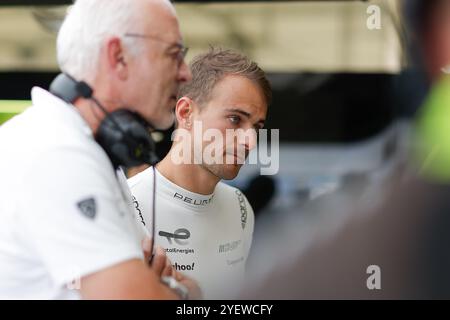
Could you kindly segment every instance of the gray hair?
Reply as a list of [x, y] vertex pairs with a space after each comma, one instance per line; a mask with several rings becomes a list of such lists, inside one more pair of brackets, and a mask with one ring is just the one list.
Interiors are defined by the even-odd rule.
[[92, 80], [96, 75], [100, 52], [103, 44], [108, 37], [115, 36], [120, 37], [126, 47], [130, 50], [132, 54], [138, 54], [140, 48], [138, 43], [131, 38], [124, 38], [125, 32], [139, 32], [143, 17], [137, 0], [76, 0], [73, 6], [69, 8], [68, 13], [59, 31], [57, 41], [57, 57], [59, 66], [62, 71], [66, 72], [80, 80]]

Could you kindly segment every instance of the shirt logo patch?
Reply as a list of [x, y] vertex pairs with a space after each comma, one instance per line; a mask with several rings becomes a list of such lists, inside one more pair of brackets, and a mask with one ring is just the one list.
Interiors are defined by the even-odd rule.
[[77, 203], [77, 205], [82, 214], [86, 217], [90, 219], [94, 219], [96, 215], [96, 203], [94, 198], [88, 198]]
[[170, 245], [172, 245], [172, 239], [174, 240], [176, 244], [181, 245], [188, 245], [188, 243], [187, 239], [189, 239], [191, 234], [189, 230], [184, 228], [179, 228], [181, 229], [177, 229], [174, 233], [170, 233], [165, 231], [159, 231], [159, 236], [164, 237], [166, 237]]
[[193, 199], [189, 197], [185, 196], [182, 195], [177, 192], [175, 194], [174, 192], [173, 198], [177, 199], [184, 202], [198, 206], [205, 206], [209, 204], [212, 200], [214, 197], [214, 195], [212, 196], [208, 199], [200, 200], [202, 199]]
[[230, 242], [224, 244], [220, 244], [219, 247], [219, 253], [226, 253], [230, 251], [232, 251], [238, 248], [242, 241], [241, 240], [238, 240]]
[[136, 210], [138, 214], [142, 224], [145, 226], [146, 226], [146, 224], [143, 217], [141, 210], [139, 206], [139, 202], [137, 200], [135, 196], [132, 196], [132, 199]]
[[240, 208], [241, 218], [241, 223], [242, 229], [245, 229], [246, 224], [247, 220], [247, 209], [244, 197], [242, 193], [238, 190], [236, 190], [235, 193], [237, 194]]

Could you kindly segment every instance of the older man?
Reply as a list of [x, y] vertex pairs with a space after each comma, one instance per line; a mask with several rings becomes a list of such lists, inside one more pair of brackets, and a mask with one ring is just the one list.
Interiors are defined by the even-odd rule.
[[176, 298], [182, 286], [172, 282], [171, 289], [160, 282], [161, 270], [152, 270], [144, 261], [131, 210], [128, 204], [127, 189], [119, 184], [110, 155], [97, 143], [99, 128], [107, 115], [120, 109], [132, 111], [159, 128], [167, 128], [174, 122], [173, 112], [179, 85], [192, 77], [183, 59], [186, 51], [183, 44], [175, 11], [169, 1], [157, 0], [78, 0], [71, 8], [59, 32], [57, 46], [60, 69], [77, 81], [84, 81], [92, 88], [96, 103], [90, 99], [78, 98], [71, 104], [40, 88], [32, 88], [33, 107], [0, 127], [0, 177], [0, 268], [0, 298], [26, 299], [103, 298]]

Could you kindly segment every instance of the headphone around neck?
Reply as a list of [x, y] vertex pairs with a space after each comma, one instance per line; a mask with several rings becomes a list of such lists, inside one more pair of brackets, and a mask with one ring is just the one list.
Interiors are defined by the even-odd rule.
[[128, 168], [144, 164], [148, 164], [154, 166], [158, 161], [155, 151], [155, 144], [148, 130], [153, 127], [137, 113], [123, 108], [109, 113], [93, 95], [93, 90], [88, 84], [83, 81], [78, 81], [66, 73], [60, 73], [50, 85], [50, 93], [60, 98], [71, 105], [79, 98], [91, 99], [102, 111], [105, 115], [95, 135], [95, 139], [105, 151], [110, 159], [115, 169], [121, 166]]

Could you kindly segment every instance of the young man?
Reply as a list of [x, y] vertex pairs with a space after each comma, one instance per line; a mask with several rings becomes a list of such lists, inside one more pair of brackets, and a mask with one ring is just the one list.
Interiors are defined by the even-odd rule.
[[[256, 131], [263, 127], [271, 97], [270, 85], [263, 71], [256, 64], [241, 54], [230, 50], [212, 49], [207, 53], [196, 57], [190, 65], [193, 78], [191, 82], [181, 87], [176, 109], [177, 128], [173, 145], [169, 153], [156, 167], [156, 206], [155, 243], [164, 248], [175, 270], [180, 271], [197, 280], [206, 298], [230, 298], [243, 280], [245, 265], [252, 239], [254, 219], [252, 208], [243, 194], [239, 190], [219, 181], [235, 178], [250, 150], [256, 146]], [[153, 168], [149, 168], [128, 180], [135, 199], [137, 217], [151, 233], [152, 223]], [[211, 139], [202, 138], [210, 134], [220, 134], [224, 139], [217, 139], [211, 144]], [[226, 140], [227, 130], [237, 135]]]
[[0, 299], [123, 299], [176, 299], [177, 293], [161, 283], [160, 270], [151, 269], [144, 260], [132, 208], [128, 204], [129, 190], [121, 187], [112, 164], [105, 151], [96, 140], [100, 125], [107, 114], [123, 108], [138, 113], [149, 122], [160, 128], [170, 127], [174, 120], [173, 112], [179, 85], [189, 80], [191, 75], [183, 59], [185, 51], [174, 8], [168, 0], [77, 0], [69, 12], [58, 35], [57, 52], [61, 70], [78, 80], [87, 82], [94, 90], [94, 95], [106, 109], [104, 113], [89, 100], [80, 98], [70, 104], [41, 88], [32, 88], [33, 107], [0, 127], [0, 193], [2, 197], [0, 204]]

